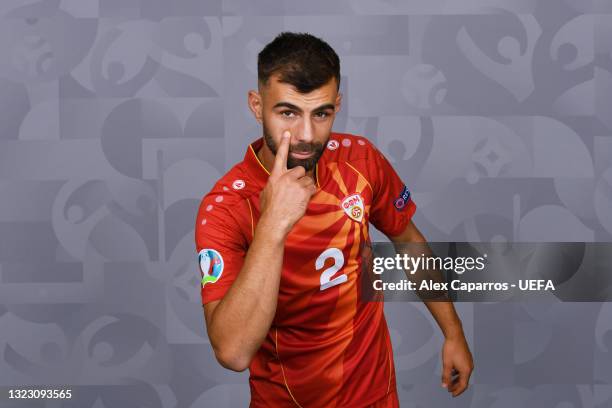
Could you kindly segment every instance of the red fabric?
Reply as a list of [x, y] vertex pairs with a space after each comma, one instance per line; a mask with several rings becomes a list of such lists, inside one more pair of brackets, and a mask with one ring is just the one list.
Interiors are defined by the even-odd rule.
[[[305, 215], [294, 227], [287, 238], [276, 313], [271, 329], [250, 365], [251, 406], [353, 407], [373, 404], [388, 394], [395, 394], [395, 379], [392, 348], [381, 302], [359, 302], [362, 251], [370, 242], [368, 226], [370, 222], [388, 236], [398, 235], [406, 228], [416, 209], [411, 197], [400, 206], [394, 204], [401, 195], [407, 196], [404, 183], [383, 155], [365, 138], [348, 134], [332, 133], [330, 141], [316, 168], [317, 191], [310, 201]], [[197, 216], [195, 232], [196, 250], [213, 249], [223, 257], [223, 271], [216, 282], [206, 284], [201, 288], [202, 304], [222, 298], [239, 272], [259, 216], [259, 194], [267, 181], [268, 173], [259, 162], [255, 153], [263, 144], [261, 137], [250, 145], [243, 160], [222, 177], [202, 200]], [[391, 402], [376, 407], [396, 406]]]
[[396, 390], [394, 390], [388, 394], [380, 400], [369, 406], [366, 408], [399, 408], [399, 399]]

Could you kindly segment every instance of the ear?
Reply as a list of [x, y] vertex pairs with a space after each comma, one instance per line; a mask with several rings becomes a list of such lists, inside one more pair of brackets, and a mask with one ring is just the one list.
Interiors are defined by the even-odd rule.
[[261, 96], [258, 92], [254, 90], [250, 90], [248, 93], [248, 105], [258, 123], [262, 124], [262, 103]]
[[341, 107], [342, 97], [343, 97], [342, 93], [338, 92], [335, 102], [335, 113], [337, 113], [340, 111]]

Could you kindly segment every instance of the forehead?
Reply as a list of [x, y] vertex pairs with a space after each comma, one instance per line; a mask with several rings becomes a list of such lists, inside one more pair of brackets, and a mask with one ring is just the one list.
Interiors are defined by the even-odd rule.
[[277, 75], [272, 75], [269, 79], [266, 85], [260, 86], [260, 93], [265, 101], [273, 106], [278, 102], [287, 102], [303, 108], [314, 107], [326, 103], [334, 103], [338, 92], [335, 78], [330, 79], [326, 84], [308, 93], [300, 93], [293, 85], [279, 81]]

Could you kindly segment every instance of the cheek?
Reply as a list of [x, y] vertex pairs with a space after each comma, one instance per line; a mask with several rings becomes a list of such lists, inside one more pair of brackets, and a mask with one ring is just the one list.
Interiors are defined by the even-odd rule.
[[292, 131], [296, 132], [303, 126], [303, 122], [301, 117], [297, 116], [293, 117], [286, 117], [274, 113], [265, 116], [265, 125], [269, 132], [274, 135], [278, 135], [279, 139], [283, 131], [288, 129]]
[[283, 122], [277, 115], [273, 114], [263, 114], [263, 124], [269, 132], [273, 135], [282, 133], [283, 126]]
[[331, 127], [326, 125], [321, 124], [317, 124], [314, 128], [313, 141], [314, 144], [317, 144], [322, 146], [326, 144], [329, 139], [331, 132]]
[[313, 121], [313, 128], [315, 132], [315, 138], [320, 142], [327, 140], [331, 132], [333, 121], [331, 120], [324, 121]]

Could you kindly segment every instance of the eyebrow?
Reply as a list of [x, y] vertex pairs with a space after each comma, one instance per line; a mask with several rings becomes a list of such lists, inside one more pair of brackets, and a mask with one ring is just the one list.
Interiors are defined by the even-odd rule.
[[[288, 102], [279, 102], [273, 106], [273, 110], [274, 109], [281, 107], [289, 108], [298, 112], [303, 112], [303, 110], [297, 106]], [[315, 113], [329, 109], [335, 110], [335, 105], [330, 103], [326, 104], [324, 104], [312, 110], [315, 112]]]

